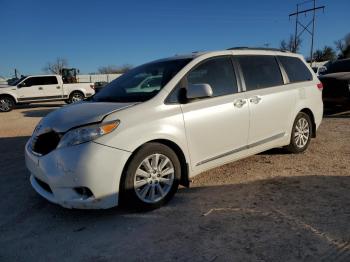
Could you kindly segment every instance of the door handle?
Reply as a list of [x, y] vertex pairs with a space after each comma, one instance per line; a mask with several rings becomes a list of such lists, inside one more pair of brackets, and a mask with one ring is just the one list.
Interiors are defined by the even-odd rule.
[[60, 86], [57, 86], [56, 89], [60, 89]]
[[258, 104], [262, 99], [262, 98], [258, 96], [253, 96], [255, 97], [250, 98], [250, 102], [256, 104]]
[[235, 107], [241, 108], [246, 102], [246, 100], [244, 99], [238, 99], [233, 102], [233, 103]]
[[39, 90], [43, 90], [43, 88], [42, 87], [38, 87]]

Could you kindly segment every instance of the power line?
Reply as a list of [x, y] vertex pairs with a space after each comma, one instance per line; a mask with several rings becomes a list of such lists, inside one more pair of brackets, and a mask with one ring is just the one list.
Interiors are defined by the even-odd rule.
[[[295, 51], [297, 47], [297, 38], [298, 40], [305, 31], [311, 35], [310, 60], [311, 65], [313, 61], [313, 53], [314, 39], [315, 29], [316, 11], [318, 11], [322, 9], [324, 13], [325, 5], [316, 7], [316, 0], [310, 0], [297, 4], [297, 8], [296, 12], [289, 14], [289, 18], [296, 16], [295, 25], [294, 47]], [[305, 15], [310, 12], [314, 12], [311, 21], [308, 23], [306, 25], [300, 22], [299, 17], [300, 14], [305, 14]], [[309, 3], [309, 2], [313, 2], [313, 8], [311, 8], [299, 11], [299, 7], [304, 4]], [[303, 27], [300, 33], [298, 33], [298, 29], [299, 27]]]

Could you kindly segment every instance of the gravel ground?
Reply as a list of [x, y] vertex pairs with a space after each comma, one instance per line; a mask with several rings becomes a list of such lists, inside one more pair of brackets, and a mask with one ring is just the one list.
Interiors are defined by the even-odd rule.
[[32, 190], [28, 181], [29, 175], [24, 165], [23, 148], [37, 122], [49, 112], [61, 105], [49, 103], [43, 105], [26, 106], [6, 114], [0, 114], [0, 203], [0, 261], [102, 261], [168, 261], [172, 260], [191, 261], [350, 261], [350, 110], [329, 110], [321, 125], [316, 139], [312, 140], [310, 147], [304, 154], [296, 155], [285, 154], [284, 150], [276, 149], [208, 171], [197, 176], [190, 189], [181, 188], [173, 200], [163, 208], [145, 213], [135, 213], [118, 208], [96, 211], [70, 210], [48, 203]]

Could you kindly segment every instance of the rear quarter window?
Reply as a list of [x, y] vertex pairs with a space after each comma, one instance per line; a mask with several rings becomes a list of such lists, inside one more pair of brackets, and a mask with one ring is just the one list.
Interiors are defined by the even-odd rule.
[[296, 57], [281, 56], [277, 56], [282, 65], [289, 79], [290, 83], [309, 81], [313, 79], [312, 75], [310, 71], [302, 60]]

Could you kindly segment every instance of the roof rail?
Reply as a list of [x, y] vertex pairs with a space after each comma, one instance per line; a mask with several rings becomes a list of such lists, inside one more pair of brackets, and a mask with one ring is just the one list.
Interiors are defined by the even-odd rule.
[[229, 50], [258, 50], [271, 51], [288, 52], [290, 51], [286, 50], [275, 48], [257, 47], [233, 47], [231, 48], [226, 49]]

